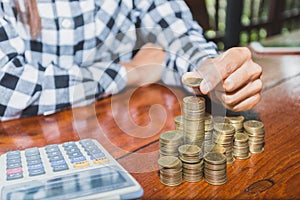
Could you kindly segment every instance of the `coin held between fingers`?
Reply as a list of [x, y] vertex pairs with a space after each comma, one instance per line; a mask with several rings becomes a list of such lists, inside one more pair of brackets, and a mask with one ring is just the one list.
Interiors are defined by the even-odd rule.
[[184, 85], [193, 89], [195, 94], [201, 94], [200, 85], [203, 79], [202, 78], [194, 77], [184, 77], [183, 75], [182, 80], [182, 81]]

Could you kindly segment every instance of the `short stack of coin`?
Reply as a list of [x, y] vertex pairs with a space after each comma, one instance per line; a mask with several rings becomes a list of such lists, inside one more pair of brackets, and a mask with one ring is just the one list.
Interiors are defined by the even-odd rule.
[[212, 115], [208, 113], [205, 113], [205, 124], [204, 131], [205, 129], [204, 145], [204, 149], [205, 147], [205, 146], [210, 145], [212, 144], [212, 140], [213, 124]]
[[233, 149], [233, 145], [235, 130], [233, 126], [229, 124], [225, 123], [216, 123], [218, 124], [214, 124], [213, 139], [214, 143], [215, 143], [225, 148], [226, 149], [226, 153], [227, 163], [229, 164], [233, 162], [234, 162]]
[[160, 182], [165, 185], [170, 186], [176, 186], [181, 184], [182, 182], [182, 162], [177, 157], [171, 156], [164, 156], [159, 158], [158, 163], [160, 167]]
[[181, 116], [177, 116], [174, 118], [175, 126], [175, 130], [179, 130], [178, 131], [183, 133], [184, 128], [183, 123], [183, 116], [179, 115]]
[[243, 127], [244, 117], [242, 116], [227, 116], [226, 118], [228, 119], [230, 124], [234, 126], [235, 130], [236, 133], [240, 133], [243, 132]]
[[227, 160], [225, 155], [218, 152], [211, 152], [207, 154], [206, 154], [204, 158], [204, 177], [206, 182], [213, 185], [221, 185], [226, 183], [227, 181]]
[[249, 138], [249, 149], [252, 154], [256, 154], [261, 153], [264, 151], [264, 140], [265, 134], [264, 125], [262, 122], [255, 120], [251, 120], [244, 122], [244, 129], [247, 134], [248, 134]]
[[241, 133], [236, 133], [234, 137], [234, 140], [233, 153], [235, 157], [235, 158], [240, 159], [248, 159], [250, 156], [248, 140], [249, 138], [247, 134]]
[[183, 166], [183, 179], [189, 182], [197, 182], [203, 179], [203, 161], [200, 157], [201, 148], [196, 145], [183, 145], [178, 148], [179, 153], [179, 157], [182, 162]]
[[178, 157], [179, 155], [178, 151], [178, 147], [182, 145], [183, 143], [183, 138], [182, 133], [176, 130], [169, 130], [171, 131], [167, 131], [160, 134], [159, 144], [160, 148], [160, 156], [173, 156]]
[[202, 147], [204, 140], [205, 135], [204, 134], [204, 127], [205, 105], [205, 99], [201, 97], [192, 96], [188, 96], [183, 99], [183, 104], [184, 136], [184, 143], [186, 144], [190, 144], [197, 145], [200, 147]]

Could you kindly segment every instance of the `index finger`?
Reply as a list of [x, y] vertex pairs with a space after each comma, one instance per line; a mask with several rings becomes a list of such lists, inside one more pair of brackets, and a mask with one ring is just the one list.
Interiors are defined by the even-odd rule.
[[244, 47], [235, 47], [237, 48], [232, 48], [228, 50], [219, 56], [215, 58], [215, 64], [218, 69], [219, 73], [220, 73], [223, 80], [227, 78], [229, 76], [241, 66], [249, 60], [251, 59], [251, 52], [248, 48]]

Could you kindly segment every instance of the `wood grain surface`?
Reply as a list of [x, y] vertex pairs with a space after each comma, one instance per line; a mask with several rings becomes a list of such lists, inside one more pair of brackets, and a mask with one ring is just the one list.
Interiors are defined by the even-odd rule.
[[255, 56], [256, 61], [263, 66], [263, 76], [264, 88], [262, 93], [263, 99], [254, 109], [265, 125], [266, 135], [265, 151], [260, 154], [252, 155], [248, 160], [237, 160], [232, 164], [227, 165], [228, 173], [228, 182], [221, 186], [211, 186], [203, 180], [197, 183], [190, 183], [185, 181], [180, 186], [170, 187], [162, 185], [159, 180], [157, 160], [159, 155], [158, 135], [164, 131], [174, 129], [174, 117], [181, 114], [182, 99], [189, 94], [180, 88], [168, 87], [158, 84], [137, 88], [130, 88], [118, 95], [100, 100], [89, 106], [60, 112], [52, 115], [27, 118], [0, 123], [0, 154], [15, 149], [23, 149], [36, 146], [40, 147], [45, 145], [86, 138], [95, 138], [134, 176], [144, 189], [143, 199], [277, 199], [300, 199], [300, 136], [300, 127], [299, 123], [300, 111], [300, 56]]

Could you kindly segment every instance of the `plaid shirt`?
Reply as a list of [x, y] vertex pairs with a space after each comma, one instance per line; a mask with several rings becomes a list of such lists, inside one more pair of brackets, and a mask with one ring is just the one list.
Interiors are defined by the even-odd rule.
[[[216, 46], [212, 43], [207, 43], [203, 37], [201, 28], [193, 20], [190, 12], [184, 1], [180, 0], [59, 0], [52, 1], [46, 0], [37, 0], [38, 10], [41, 18], [42, 30], [36, 41], [31, 38], [28, 26], [21, 23], [12, 0], [1, 0], [0, 11], [0, 121], [27, 116], [53, 113], [65, 108], [90, 104], [96, 99], [120, 92], [126, 86], [127, 78], [126, 69], [118, 63], [130, 61], [134, 54], [134, 50], [137, 39], [137, 33], [144, 42], [151, 42], [161, 46], [166, 50], [167, 54], [164, 64], [165, 68], [162, 79], [167, 84], [180, 85], [180, 78], [183, 73], [199, 67], [204, 58], [216, 56]], [[21, 11], [26, 10], [21, 2]]]

